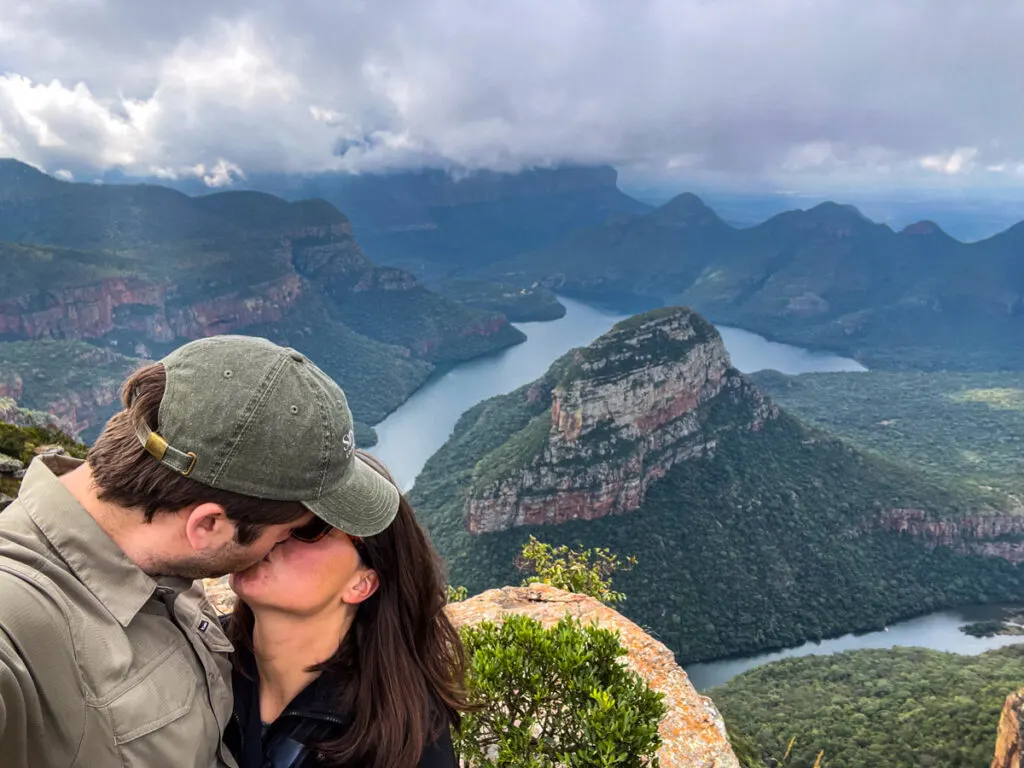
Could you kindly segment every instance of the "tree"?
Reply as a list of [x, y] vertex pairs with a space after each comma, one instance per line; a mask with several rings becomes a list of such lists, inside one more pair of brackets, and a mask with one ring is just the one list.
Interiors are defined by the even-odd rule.
[[637, 563], [636, 558], [631, 556], [622, 561], [607, 548], [572, 549], [564, 545], [557, 547], [539, 541], [531, 535], [529, 542], [524, 545], [516, 564], [519, 570], [534, 572], [523, 580], [522, 586], [538, 583], [546, 584], [571, 592], [588, 595], [610, 606], [625, 600], [625, 594], [611, 590], [612, 575], [620, 570], [629, 570]]
[[551, 629], [544, 629], [536, 619], [514, 614], [499, 625], [489, 622], [462, 628], [462, 638], [471, 661], [467, 678], [471, 701], [479, 707], [465, 714], [460, 731], [455, 734], [455, 746], [466, 768], [658, 768], [656, 753], [661, 741], [657, 730], [665, 711], [662, 694], [653, 691], [644, 679], [618, 661], [625, 653], [617, 633], [567, 616]]

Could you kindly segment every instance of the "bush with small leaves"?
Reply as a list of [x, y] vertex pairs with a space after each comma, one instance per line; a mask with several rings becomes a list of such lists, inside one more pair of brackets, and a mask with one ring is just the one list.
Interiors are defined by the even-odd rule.
[[464, 586], [453, 587], [451, 584], [446, 585], [446, 597], [448, 603], [460, 602], [468, 598], [468, 589]]
[[522, 586], [538, 583], [546, 584], [571, 592], [588, 595], [610, 606], [626, 600], [624, 593], [611, 590], [611, 576], [618, 571], [629, 571], [636, 563], [636, 558], [631, 556], [622, 561], [607, 548], [572, 549], [565, 545], [557, 547], [539, 541], [531, 535], [529, 542], [524, 545], [516, 564], [519, 570], [534, 572], [523, 580]]
[[656, 753], [661, 743], [658, 728], [665, 711], [661, 694], [652, 690], [646, 681], [619, 661], [625, 653], [617, 633], [567, 616], [549, 630], [530, 617], [511, 615], [500, 626], [489, 622], [462, 628], [462, 638], [471, 662], [467, 681], [471, 700], [480, 707], [464, 715], [461, 730], [455, 734], [456, 750], [467, 768], [658, 768]]

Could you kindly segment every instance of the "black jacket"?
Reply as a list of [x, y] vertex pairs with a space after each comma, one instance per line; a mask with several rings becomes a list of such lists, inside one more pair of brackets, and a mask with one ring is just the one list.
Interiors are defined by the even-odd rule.
[[[332, 708], [333, 700], [331, 692], [340, 683], [323, 674], [300, 692], [263, 734], [259, 708], [259, 692], [255, 661], [250, 653], [242, 648], [235, 648], [244, 672], [240, 672], [237, 663], [233, 674], [234, 714], [224, 738], [241, 768], [310, 768], [321, 765], [315, 752], [304, 746], [310, 741], [336, 737], [344, 732], [346, 717]], [[457, 768], [458, 764], [454, 754], [449, 729], [445, 728], [437, 739], [426, 746], [417, 768]]]

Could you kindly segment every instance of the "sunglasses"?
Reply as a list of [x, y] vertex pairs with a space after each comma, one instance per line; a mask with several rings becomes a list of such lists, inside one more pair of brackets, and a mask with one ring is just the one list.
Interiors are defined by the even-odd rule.
[[[314, 518], [310, 523], [291, 529], [290, 536], [300, 542], [311, 544], [321, 540], [335, 528], [319, 518]], [[361, 537], [347, 534], [364, 563], [368, 563], [368, 553]]]

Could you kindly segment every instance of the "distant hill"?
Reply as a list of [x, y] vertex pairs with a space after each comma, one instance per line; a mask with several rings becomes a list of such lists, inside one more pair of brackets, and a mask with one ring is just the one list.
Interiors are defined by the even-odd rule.
[[[608, 219], [646, 212], [649, 207], [618, 190], [616, 170], [607, 166], [571, 166], [507, 173], [479, 171], [456, 174], [434, 169], [390, 174], [258, 174], [236, 183], [238, 187], [273, 193], [289, 200], [323, 198], [346, 213], [364, 250], [375, 262], [410, 269], [429, 282], [549, 244], [574, 231], [600, 224]], [[191, 192], [198, 191], [197, 183], [180, 183]]]
[[754, 227], [739, 229], [728, 225], [694, 195], [685, 194], [648, 213], [571, 234], [559, 242], [492, 266], [490, 274], [497, 279], [524, 282], [538, 280], [564, 293], [629, 307], [686, 303], [719, 323], [737, 325], [780, 340], [854, 356], [871, 367], [975, 370], [1024, 368], [1024, 257], [1024, 223], [979, 243], [965, 244], [950, 237], [932, 222], [922, 221], [898, 232], [867, 219], [855, 207], [826, 202], [809, 210], [784, 212]]
[[187, 340], [216, 333], [234, 332], [262, 335], [304, 351], [344, 385], [358, 419], [372, 424], [396, 407], [427, 378], [436, 365], [461, 361], [520, 341], [525, 337], [500, 314], [469, 308], [428, 290], [406, 271], [374, 265], [361, 251], [347, 218], [326, 200], [307, 200], [291, 203], [262, 192], [226, 192], [194, 198], [154, 185], [97, 185], [60, 182], [16, 161], [1, 160], [0, 171], [0, 341], [81, 340], [136, 357], [157, 357]]
[[919, 648], [868, 649], [830, 655], [786, 659], [756, 668], [707, 693], [722, 712], [730, 729], [748, 737], [760, 753], [780, 759], [793, 739], [788, 765], [811, 766], [822, 749], [824, 753], [821, 765], [848, 768], [916, 768], [921, 765], [948, 768], [975, 768], [991, 764], [1003, 701], [1010, 692], [1024, 685], [1024, 646], [1011, 646], [971, 657]]
[[640, 558], [637, 568], [617, 576], [616, 587], [628, 595], [622, 612], [655, 633], [686, 662], [749, 652], [857, 630], [877, 628], [892, 620], [960, 602], [1024, 598], [1024, 573], [1013, 563], [1023, 559], [1024, 514], [967, 488], [947, 486], [903, 466], [864, 452], [801, 422], [775, 405], [732, 367], [715, 327], [689, 309], [667, 308], [627, 319], [589, 346], [560, 358], [537, 382], [469, 409], [458, 422], [450, 440], [427, 462], [412, 492], [412, 500], [451, 569], [451, 580], [476, 592], [515, 579], [514, 558], [531, 534], [551, 543], [603, 547]]

